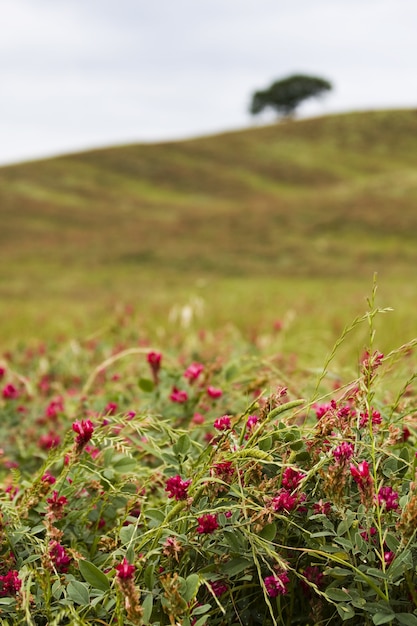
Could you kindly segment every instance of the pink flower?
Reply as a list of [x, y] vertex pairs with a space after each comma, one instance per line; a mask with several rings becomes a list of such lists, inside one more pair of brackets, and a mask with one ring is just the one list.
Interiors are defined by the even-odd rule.
[[378, 495], [378, 501], [381, 506], [385, 506], [386, 511], [392, 510], [396, 510], [399, 505], [399, 494], [395, 491], [389, 486], [384, 486], [379, 489]]
[[374, 498], [374, 490], [373, 479], [369, 471], [369, 465], [366, 461], [362, 461], [357, 467], [354, 464], [350, 464], [350, 472], [353, 478], [357, 484], [360, 492], [361, 500], [362, 504], [369, 504]]
[[81, 447], [84, 447], [92, 437], [94, 431], [94, 427], [91, 421], [88, 419], [74, 422], [72, 426], [73, 431], [78, 434], [75, 440], [76, 444]]
[[0, 575], [0, 597], [13, 596], [17, 595], [20, 590], [22, 583], [18, 576], [18, 571], [14, 570], [10, 570], [6, 575]]
[[259, 418], [255, 415], [249, 415], [247, 420], [246, 425], [247, 429], [250, 431], [254, 428], [259, 421]]
[[45, 414], [48, 419], [54, 420], [58, 417], [59, 413], [63, 412], [64, 410], [63, 398], [58, 398], [57, 399], [51, 400], [47, 407], [45, 411]]
[[339, 464], [343, 464], [353, 456], [354, 450], [354, 445], [351, 443], [344, 442], [336, 447], [334, 451], [333, 450], [333, 455], [336, 460]]
[[213, 467], [210, 471], [211, 475], [219, 477], [226, 482], [230, 482], [231, 477], [233, 477], [235, 473], [235, 469], [231, 461], [223, 461], [225, 462], [220, 462], [213, 465]]
[[384, 553], [384, 560], [386, 565], [390, 565], [394, 559], [395, 557], [395, 553], [391, 551], [387, 551], [385, 552]]
[[39, 447], [44, 450], [49, 450], [56, 447], [60, 444], [60, 436], [54, 432], [50, 432], [39, 437], [38, 443]]
[[303, 472], [295, 470], [291, 467], [287, 467], [283, 472], [282, 481], [282, 485], [288, 490], [292, 491], [298, 487], [298, 485], [305, 476]]
[[224, 581], [218, 580], [220, 581], [214, 581], [211, 583], [211, 587], [213, 592], [216, 597], [220, 597], [221, 596], [228, 591], [228, 586]]
[[63, 573], [67, 573], [68, 569], [71, 562], [71, 559], [66, 552], [65, 548], [57, 541], [51, 541], [49, 545], [50, 545], [49, 554], [52, 562], [58, 572]]
[[231, 427], [231, 420], [230, 416], [226, 415], [216, 419], [213, 424], [216, 429], [220, 431], [229, 430]]
[[288, 491], [286, 489], [282, 488], [278, 493], [271, 501], [272, 508], [277, 512], [284, 510], [289, 511], [287, 512], [294, 510], [297, 506], [299, 502], [299, 498], [298, 495], [293, 495]]
[[207, 389], [207, 394], [213, 399], [217, 399], [221, 397], [223, 393], [221, 389], [220, 388], [216, 388], [212, 386], [209, 386]]
[[314, 407], [317, 419], [319, 420], [330, 411], [331, 411], [332, 407], [331, 404], [322, 404], [320, 405], [315, 405]]
[[330, 513], [331, 509], [331, 503], [329, 502], [324, 502], [321, 498], [318, 502], [313, 505], [313, 510], [314, 514], [322, 514], [327, 515]]
[[52, 517], [57, 520], [63, 518], [64, 514], [64, 507], [68, 502], [67, 497], [58, 495], [58, 492], [54, 490], [51, 497], [46, 500], [49, 506], [48, 507], [49, 517], [52, 513]]
[[[380, 412], [374, 409], [372, 411], [371, 420], [373, 425], [377, 425], [381, 423], [382, 419]], [[365, 426], [368, 422], [369, 421], [369, 417], [368, 410], [364, 412], [360, 413], [360, 421], [359, 425], [361, 428]]]
[[278, 575], [268, 576], [264, 579], [264, 583], [268, 594], [271, 597], [276, 597], [279, 595], [285, 595], [288, 591], [287, 585], [289, 582], [289, 578], [286, 572], [282, 572], [282, 573]]
[[50, 484], [51, 485], [55, 483], [56, 482], [56, 478], [48, 471], [46, 471], [43, 475], [41, 479], [42, 481]]
[[185, 403], [188, 399], [187, 391], [181, 390], [174, 386], [170, 395], [170, 399], [172, 402], [181, 403]]
[[214, 514], [205, 514], [197, 518], [198, 524], [197, 529], [197, 533], [202, 534], [211, 534], [220, 527], [217, 520], [217, 516]]
[[367, 483], [370, 478], [369, 466], [368, 462], [364, 460], [356, 466], [351, 463], [350, 466], [350, 472], [356, 483], [360, 486], [362, 486]]
[[170, 498], [174, 498], [179, 501], [187, 499], [188, 495], [188, 488], [191, 483], [191, 480], [183, 481], [180, 475], [176, 475], [167, 479], [165, 491], [167, 491]]
[[112, 416], [116, 414], [118, 407], [117, 403], [113, 402], [109, 402], [105, 407], [104, 410], [104, 414]]
[[157, 385], [159, 381], [158, 377], [159, 371], [161, 367], [162, 354], [157, 352], [152, 351], [148, 353], [147, 358], [148, 363], [151, 369], [152, 374], [155, 385]]
[[192, 419], [192, 423], [199, 425], [204, 423], [205, 421], [205, 420], [204, 416], [200, 413], [196, 412], [193, 417]]
[[9, 383], [3, 388], [2, 395], [4, 399], [17, 399], [19, 396], [19, 392], [15, 386], [13, 384]]
[[204, 366], [200, 363], [192, 363], [186, 370], [184, 374], [185, 377], [189, 379], [190, 382], [196, 381], [204, 369]]
[[122, 580], [130, 580], [134, 578], [135, 566], [128, 563], [126, 556], [122, 562], [115, 567], [117, 573], [117, 577]]

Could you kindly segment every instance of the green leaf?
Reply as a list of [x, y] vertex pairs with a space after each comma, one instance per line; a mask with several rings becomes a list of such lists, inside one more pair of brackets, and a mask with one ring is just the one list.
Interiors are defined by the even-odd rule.
[[194, 626], [203, 626], [207, 621], [209, 617], [210, 616], [206, 615], [198, 619], [194, 624]]
[[267, 452], [272, 449], [273, 441], [271, 436], [267, 436], [262, 439], [258, 442], [258, 446], [260, 450]]
[[123, 545], [129, 544], [132, 540], [136, 533], [137, 529], [135, 524], [130, 524], [126, 526], [124, 526], [121, 528], [119, 533], [120, 539]]
[[115, 471], [122, 474], [135, 472], [137, 469], [137, 461], [133, 458], [128, 456], [124, 456], [118, 460], [114, 463], [113, 467]]
[[417, 626], [417, 618], [414, 614], [404, 613], [396, 613], [395, 617], [400, 624], [404, 624], [406, 626]]
[[75, 603], [81, 605], [88, 605], [90, 602], [90, 598], [88, 588], [86, 584], [78, 581], [71, 581], [67, 587], [67, 594], [70, 599]]
[[343, 621], [346, 621], [353, 618], [355, 616], [355, 612], [353, 608], [348, 604], [340, 604], [336, 606], [338, 612], [340, 616]]
[[378, 612], [373, 615], [372, 620], [375, 625], [376, 626], [390, 622], [396, 617], [394, 613], [392, 612], [388, 613], [382, 612]]
[[325, 592], [329, 599], [336, 602], [345, 602], [350, 599], [348, 592], [338, 588], [334, 588], [330, 587], [332, 588], [327, 588]]
[[209, 604], [205, 604], [203, 605], [198, 606], [193, 610], [192, 615], [195, 616], [200, 615], [204, 613], [205, 613], [211, 609], [211, 605]]
[[106, 575], [92, 563], [88, 561], [84, 560], [80, 560], [78, 564], [81, 573], [86, 582], [90, 583], [93, 588], [98, 589], [104, 592], [108, 591], [110, 587], [109, 581]]
[[149, 623], [151, 617], [153, 606], [153, 595], [152, 593], [148, 593], [142, 603], [143, 614], [142, 619], [143, 617], [143, 623], [145, 624]]
[[152, 527], [160, 526], [165, 520], [165, 515], [161, 510], [157, 509], [148, 509], [145, 513], [146, 517], [150, 520], [149, 522], [149, 526]]
[[248, 567], [252, 565], [252, 562], [242, 557], [232, 559], [223, 566], [223, 572], [229, 576], [233, 576], [243, 571]]
[[155, 564], [151, 563], [146, 568], [144, 574], [144, 581], [145, 585], [149, 590], [153, 590], [155, 582], [155, 578], [154, 574], [155, 568]]
[[268, 524], [263, 528], [259, 534], [259, 536], [266, 540], [266, 541], [271, 542], [275, 537], [277, 532], [277, 528], [276, 523], [272, 523]]
[[188, 435], [184, 434], [179, 437], [177, 441], [173, 446], [173, 450], [176, 455], [185, 455], [188, 451], [190, 447], [191, 443], [191, 441]]
[[187, 603], [194, 599], [197, 593], [200, 584], [200, 580], [198, 574], [190, 574], [186, 579], [186, 591], [182, 594]]
[[141, 377], [138, 382], [138, 385], [141, 390], [146, 393], [151, 393], [154, 389], [155, 386], [153, 381], [149, 379]]

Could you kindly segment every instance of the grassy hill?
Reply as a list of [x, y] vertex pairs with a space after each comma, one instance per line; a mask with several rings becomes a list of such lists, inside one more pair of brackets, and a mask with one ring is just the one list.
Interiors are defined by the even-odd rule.
[[51, 302], [65, 310], [69, 302], [83, 304], [112, 296], [117, 299], [140, 298], [144, 291], [163, 292], [168, 284], [186, 285], [193, 281], [244, 278], [259, 284], [270, 279], [370, 280], [374, 271], [388, 281], [413, 281], [417, 275], [417, 110], [402, 110], [347, 114], [295, 121], [186, 141], [110, 148], [0, 168], [0, 298], [8, 305]]

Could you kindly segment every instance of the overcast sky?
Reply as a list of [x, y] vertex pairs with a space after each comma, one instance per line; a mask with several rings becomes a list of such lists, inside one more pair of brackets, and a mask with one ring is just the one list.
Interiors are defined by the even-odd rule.
[[296, 72], [318, 75], [331, 81], [335, 88], [324, 100], [305, 104], [300, 110], [300, 116], [369, 109], [417, 107], [417, 0], [0, 0], [0, 164], [109, 145], [191, 137], [268, 122], [271, 116], [253, 120], [248, 113], [251, 92], [268, 86], [272, 81]]

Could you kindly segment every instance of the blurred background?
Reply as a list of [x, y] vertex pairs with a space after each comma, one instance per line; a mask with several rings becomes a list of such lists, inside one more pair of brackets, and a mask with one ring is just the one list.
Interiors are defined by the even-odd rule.
[[[265, 0], [152, 1], [120, 0], [3, 0], [0, 32], [1, 97], [0, 102], [0, 302], [3, 340], [25, 335], [92, 331], [117, 310], [134, 306], [145, 319], [167, 320], [175, 307], [192, 306], [195, 315], [204, 309], [204, 325], [230, 321], [244, 326], [271, 325], [277, 319], [303, 319], [307, 328], [316, 310], [318, 325], [338, 327], [363, 308], [376, 272], [384, 303], [400, 309], [392, 324], [405, 334], [416, 332], [410, 312], [415, 303], [417, 210], [417, 85], [415, 81], [417, 5], [411, 0], [299, 0], [292, 2]], [[255, 117], [249, 112], [253, 93], [293, 74], [306, 74], [329, 80], [333, 88], [322, 97], [302, 100], [290, 120], [268, 107]]]

